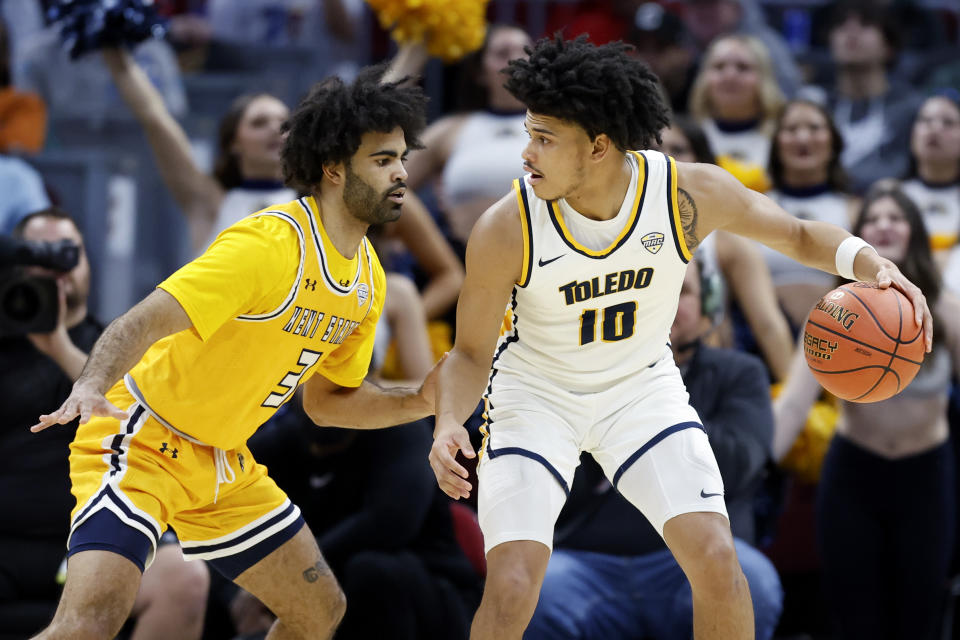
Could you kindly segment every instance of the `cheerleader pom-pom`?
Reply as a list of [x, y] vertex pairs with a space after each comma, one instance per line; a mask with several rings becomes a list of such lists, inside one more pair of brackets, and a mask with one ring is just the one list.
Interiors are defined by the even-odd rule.
[[58, 24], [63, 45], [73, 60], [89, 52], [109, 47], [120, 47], [131, 48], [149, 38], [162, 38], [166, 32], [165, 24], [158, 18], [153, 0], [54, 0], [48, 11], [49, 22]]
[[482, 46], [486, 30], [486, 7], [489, 0], [366, 0], [372, 9], [376, 12], [380, 25], [391, 32], [393, 39], [399, 43], [424, 43], [429, 54], [448, 63], [456, 61]]

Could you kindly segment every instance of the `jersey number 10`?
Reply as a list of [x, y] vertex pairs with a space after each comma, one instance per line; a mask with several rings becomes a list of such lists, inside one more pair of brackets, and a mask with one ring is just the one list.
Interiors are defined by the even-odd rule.
[[[601, 337], [604, 342], [614, 342], [628, 338], [633, 335], [636, 321], [637, 301], [630, 301], [624, 303], [613, 305], [602, 310], [601, 325]], [[598, 309], [587, 309], [582, 312], [580, 320], [580, 345], [583, 346], [595, 341], [597, 337], [597, 321]]]

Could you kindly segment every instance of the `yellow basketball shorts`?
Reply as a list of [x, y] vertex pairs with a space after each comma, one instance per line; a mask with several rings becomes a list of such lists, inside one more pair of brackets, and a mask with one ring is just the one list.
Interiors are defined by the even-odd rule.
[[229, 451], [205, 445], [171, 427], [119, 383], [108, 394], [106, 398], [129, 413], [125, 420], [97, 416], [79, 427], [70, 449], [70, 473], [73, 493], [77, 502], [71, 517], [68, 556], [83, 550], [98, 549], [112, 551], [127, 557], [143, 570], [151, 564], [160, 538], [168, 526], [174, 528], [186, 559], [205, 559], [231, 580], [294, 536], [304, 524], [300, 511], [267, 474], [265, 466], [257, 464], [246, 445]]

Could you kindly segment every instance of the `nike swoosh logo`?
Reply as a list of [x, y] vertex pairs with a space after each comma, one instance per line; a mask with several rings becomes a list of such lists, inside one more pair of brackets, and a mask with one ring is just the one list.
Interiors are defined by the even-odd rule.
[[721, 496], [724, 494], [720, 493], [706, 493], [704, 489], [702, 489], [700, 494], [702, 498], [707, 498], [712, 497]]
[[565, 256], [567, 254], [561, 254], [561, 255], [551, 259], [547, 260], [540, 258], [538, 261], [539, 267], [543, 267]]

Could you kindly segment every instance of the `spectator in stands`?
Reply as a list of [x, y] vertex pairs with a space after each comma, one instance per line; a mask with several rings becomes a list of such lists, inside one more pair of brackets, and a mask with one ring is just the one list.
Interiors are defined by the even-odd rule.
[[[194, 250], [199, 253], [224, 229], [245, 216], [269, 205], [294, 200], [298, 193], [281, 182], [281, 124], [288, 118], [289, 110], [283, 102], [269, 94], [248, 94], [238, 98], [220, 122], [214, 176], [200, 169], [193, 157], [187, 135], [169, 111], [135, 59], [123, 50], [106, 50], [103, 56], [121, 95], [145, 130], [161, 175], [180, 207], [187, 221]], [[429, 318], [439, 317], [455, 303], [463, 277], [463, 268], [430, 217], [429, 212], [409, 191], [404, 204], [405, 213], [389, 232], [398, 235], [430, 277], [423, 294]]]
[[[558, 521], [554, 550], [545, 575], [539, 603], [524, 637], [528, 640], [626, 640], [634, 638], [657, 638], [661, 640], [685, 640], [693, 636], [693, 607], [689, 583], [660, 536], [634, 507], [609, 484], [598, 465], [585, 455], [574, 481], [572, 492]], [[696, 259], [686, 273], [671, 334], [672, 349], [690, 395], [690, 401], [702, 419], [723, 477], [725, 497], [739, 560], [749, 584], [755, 612], [756, 638], [771, 639], [782, 607], [782, 593], [776, 572], [769, 560], [754, 547], [753, 499], [769, 454], [774, 427], [767, 380], [761, 362], [748, 354], [703, 346], [699, 340], [710, 325], [710, 307], [719, 303], [715, 286], [702, 276]]]
[[[774, 188], [767, 194], [788, 212], [799, 218], [821, 220], [849, 230], [860, 202], [847, 194], [847, 177], [840, 160], [844, 147], [844, 141], [828, 113], [821, 105], [799, 98], [787, 103], [776, 119], [769, 162], [769, 172]], [[833, 288], [835, 279], [828, 274], [806, 267], [763, 246], [762, 251], [775, 285], [778, 299], [788, 318], [795, 333], [804, 322], [810, 309], [822, 294]]]
[[0, 234], [8, 234], [12, 232], [16, 224], [29, 213], [50, 207], [50, 202], [42, 178], [34, 168], [18, 158], [0, 155]]
[[698, 51], [703, 52], [718, 38], [732, 34], [750, 35], [760, 40], [768, 52], [772, 68], [782, 92], [791, 98], [801, 86], [801, 76], [793, 56], [782, 36], [776, 31], [766, 24], [764, 13], [757, 0], [690, 0], [684, 3], [682, 15], [685, 25], [693, 37]]
[[[960, 301], [942, 289], [919, 209], [897, 186], [879, 185], [868, 193], [851, 232], [871, 243], [882, 256], [895, 262], [909, 279], [919, 285], [936, 317], [937, 340], [914, 381], [891, 399], [873, 403], [842, 403], [842, 416], [822, 467], [818, 503], [817, 524], [828, 602], [834, 618], [837, 636], [847, 640], [910, 639], [929, 640], [937, 636], [948, 566], [954, 546], [955, 464], [948, 437], [947, 408], [951, 379], [960, 364]], [[820, 388], [805, 363], [804, 353], [798, 351], [792, 364], [790, 378], [775, 404], [776, 429], [773, 448], [775, 458], [781, 459], [793, 443]]]
[[439, 200], [448, 224], [452, 240], [460, 245], [461, 254], [474, 224], [481, 214], [508, 191], [512, 180], [523, 174], [521, 154], [529, 139], [524, 126], [526, 108], [503, 87], [504, 80], [501, 71], [510, 59], [525, 56], [524, 47], [531, 44], [531, 39], [523, 29], [509, 25], [495, 24], [489, 27], [483, 46], [462, 63], [460, 95], [462, 102], [457, 113], [439, 119], [428, 128], [424, 135], [425, 148], [412, 154], [407, 167], [409, 175], [408, 183], [414, 190], [434, 179], [439, 183]]
[[[852, 191], [863, 194], [873, 182], [886, 177], [898, 177], [906, 173], [908, 165], [909, 127], [920, 101], [916, 91], [907, 86], [894, 84], [888, 72], [895, 62], [899, 41], [898, 29], [882, 3], [875, 0], [844, 0], [833, 7], [829, 29], [829, 43], [835, 79], [833, 88], [824, 94], [821, 89], [818, 101], [825, 102], [845, 142], [842, 163], [850, 176]], [[817, 92], [804, 92], [816, 98]]]
[[[759, 246], [744, 238], [718, 229], [705, 238], [696, 252], [701, 269], [710, 274], [717, 273], [722, 277], [724, 294], [731, 293], [735, 307], [725, 304], [714, 319], [718, 326], [705, 338], [714, 345], [752, 350], [754, 343], [762, 355], [775, 382], [785, 380], [793, 348], [793, 342], [789, 326], [777, 302], [769, 272]], [[682, 162], [716, 163], [703, 130], [688, 118], [675, 117], [670, 127], [661, 131], [662, 141], [660, 150]], [[743, 319], [747, 326], [742, 332], [737, 326]]]
[[960, 231], [960, 104], [957, 92], [945, 92], [928, 98], [924, 101], [913, 122], [910, 141], [911, 159], [908, 175], [902, 186], [903, 190], [918, 206], [929, 234], [934, 255], [942, 265], [946, 261], [948, 252], [957, 244]]
[[392, 381], [408, 381], [409, 384], [393, 382], [408, 387], [416, 381], [423, 380], [436, 361], [432, 352], [426, 314], [422, 299], [414, 283], [409, 277], [391, 271], [386, 277], [388, 293], [384, 303], [384, 309], [377, 326], [373, 354], [370, 367], [371, 375], [382, 385], [390, 385]]
[[[690, 99], [690, 114], [703, 128], [720, 165], [726, 167], [730, 160], [764, 169], [768, 161], [771, 135], [774, 121], [785, 99], [775, 81], [768, 52], [762, 42], [750, 36], [731, 35], [720, 37], [710, 45], [704, 57], [702, 66], [694, 82]], [[763, 190], [764, 186], [748, 184], [752, 188]]]
[[[122, 102], [111, 84], [110, 75], [97, 55], [87, 55], [72, 61], [62, 43], [57, 25], [51, 25], [28, 37], [23, 44], [20, 59], [14, 61], [13, 82], [18, 89], [38, 94], [48, 107], [51, 118], [76, 117], [95, 120], [124, 111]], [[178, 117], [187, 112], [186, 95], [173, 49], [164, 40], [149, 38], [136, 47], [133, 56], [145, 72], [165, 108]]]
[[[425, 457], [430, 445], [430, 425], [423, 421], [395, 428], [362, 432], [330, 428], [317, 429], [298, 407], [291, 406], [281, 412], [249, 441], [256, 458], [269, 466], [279, 486], [300, 506], [350, 604], [336, 637], [345, 640], [380, 638], [415, 640], [423, 638], [467, 639], [470, 616], [479, 602], [479, 578], [455, 540], [449, 501], [435, 484]], [[262, 605], [240, 591], [233, 606], [235, 618], [254, 618]]]
[[[0, 337], [0, 403], [4, 408], [0, 447], [17, 453], [9, 458], [0, 477], [0, 558], [0, 637], [25, 637], [42, 629], [50, 621], [59, 599], [58, 571], [65, 558], [72, 500], [69, 491], [68, 450], [75, 428], [53, 429], [35, 435], [28, 430], [38, 414], [66, 399], [86, 360], [86, 354], [102, 331], [102, 325], [88, 313], [87, 302], [90, 284], [90, 269], [80, 232], [70, 217], [55, 207], [30, 214], [17, 224], [15, 236], [34, 241], [71, 240], [81, 247], [79, 263], [70, 273], [41, 272], [37, 274], [56, 278], [59, 294], [58, 326], [50, 333]], [[145, 575], [132, 612], [136, 620], [130, 640], [149, 638], [201, 638], [209, 577], [204, 563], [185, 563], [177, 544], [163, 544]], [[176, 542], [175, 537], [165, 536], [164, 542]]]
[[631, 27], [627, 33], [626, 40], [636, 48], [637, 55], [645, 62], [658, 77], [669, 99], [672, 108], [675, 113], [685, 112], [689, 99], [689, 93], [694, 77], [694, 56], [688, 44], [689, 35], [682, 21], [675, 15], [656, 2], [646, 2], [636, 8]]
[[12, 153], [21, 152], [36, 153], [42, 149], [46, 134], [46, 108], [41, 99], [36, 94], [20, 92], [11, 86], [11, 56], [9, 34], [5, 23], [0, 19], [0, 153]]

